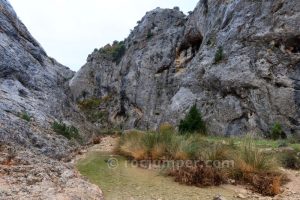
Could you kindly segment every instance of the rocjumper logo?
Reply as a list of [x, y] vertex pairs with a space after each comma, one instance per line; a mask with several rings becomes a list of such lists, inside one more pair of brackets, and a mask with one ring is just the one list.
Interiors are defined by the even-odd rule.
[[119, 162], [117, 158], [111, 157], [113, 158], [108, 159], [107, 164], [107, 165], [110, 169], [114, 169], [118, 167], [119, 166]]
[[[133, 160], [127, 161], [127, 160], [123, 163], [125, 168], [130, 167], [140, 167], [146, 169], [170, 169], [175, 170], [179, 169], [183, 167], [189, 167], [187, 168], [194, 167], [205, 166], [212, 167], [220, 169], [227, 168], [234, 168], [235, 164], [233, 160]], [[118, 168], [120, 164], [118, 159], [115, 157], [111, 157], [111, 158], [107, 160], [107, 164], [108, 168], [113, 169], [114, 169]]]

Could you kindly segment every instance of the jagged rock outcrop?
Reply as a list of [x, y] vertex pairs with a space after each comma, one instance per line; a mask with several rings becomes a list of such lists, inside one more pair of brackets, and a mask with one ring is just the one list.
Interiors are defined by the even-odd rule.
[[[211, 133], [227, 135], [238, 135], [253, 131], [259, 133], [267, 133], [275, 122], [280, 122], [287, 134], [299, 134], [299, 91], [300, 43], [300, 2], [279, 0], [269, 1], [243, 1], [239, 0], [223, 1], [213, 1], [201, 0], [190, 15], [186, 16], [177, 9], [156, 9], [147, 13], [124, 42], [126, 47], [126, 51], [119, 63], [104, 55], [103, 49], [95, 50], [89, 57], [87, 63], [75, 76], [71, 81], [70, 85], [73, 96], [76, 100], [93, 97], [101, 98], [109, 94], [113, 94], [114, 102], [107, 108], [112, 124], [118, 123], [124, 128], [156, 129], [161, 122], [170, 122], [175, 125], [182, 119], [189, 107], [195, 103], [201, 110]], [[215, 53], [219, 54], [219, 60], [215, 60]]]
[[[74, 73], [68, 68], [60, 64], [48, 56], [38, 42], [33, 38], [24, 25], [18, 18], [8, 1], [4, 0], [0, 0], [0, 199], [101, 199], [102, 195], [100, 189], [83, 180], [75, 172], [71, 165], [65, 163], [59, 160], [71, 155], [76, 146], [62, 136], [59, 136], [53, 132], [51, 126], [54, 120], [68, 120], [68, 114], [72, 112], [73, 107], [68, 99], [67, 91], [68, 81], [73, 77]], [[31, 118], [30, 122], [26, 121], [26, 117]]]

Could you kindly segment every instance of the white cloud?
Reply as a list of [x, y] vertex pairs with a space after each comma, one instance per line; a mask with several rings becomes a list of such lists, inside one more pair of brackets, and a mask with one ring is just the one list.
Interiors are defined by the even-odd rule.
[[63, 64], [76, 71], [85, 63], [87, 55], [92, 52], [94, 48], [98, 48], [115, 40], [121, 40], [127, 37], [129, 32], [144, 15], [148, 11], [157, 7], [166, 8], [172, 8], [177, 5], [185, 12], [193, 10], [199, 0], [190, 0], [186, 1], [180, 0], [99, 0], [28, 0], [10, 0], [11, 3], [19, 17], [24, 23], [32, 34], [41, 44], [47, 52], [49, 56], [53, 57]]

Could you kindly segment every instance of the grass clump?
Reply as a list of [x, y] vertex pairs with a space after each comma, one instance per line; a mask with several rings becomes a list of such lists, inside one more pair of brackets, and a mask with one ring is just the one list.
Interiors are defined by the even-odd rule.
[[234, 158], [236, 163], [236, 169], [238, 172], [245, 173], [256, 173], [276, 170], [278, 168], [278, 164], [274, 158], [274, 157], [267, 154], [261, 151], [256, 147], [251, 139], [246, 139], [242, 145], [239, 151]]
[[146, 150], [145, 146], [142, 141], [143, 136], [143, 132], [133, 130], [123, 134], [120, 139], [119, 144], [118, 150], [120, 154], [125, 156], [131, 158], [138, 160], [146, 159], [147, 150]]
[[286, 152], [281, 154], [279, 159], [280, 159], [281, 162], [283, 167], [286, 168], [290, 169], [299, 170], [300, 168], [300, 154], [295, 152]]
[[234, 151], [232, 157], [235, 162], [235, 167], [230, 172], [231, 176], [236, 180], [242, 183], [250, 184], [253, 190], [260, 193], [264, 195], [273, 196], [279, 194], [283, 178], [282, 174], [279, 172], [278, 168], [279, 166], [277, 161], [273, 155], [269, 155], [260, 150], [256, 147], [251, 139], [246, 139], [238, 151]]
[[202, 139], [201, 135], [183, 135], [176, 132], [174, 127], [169, 124], [165, 123], [158, 128], [160, 129], [156, 132], [147, 132], [131, 131], [123, 134], [120, 140], [119, 147], [120, 153], [128, 157], [138, 160], [142, 159], [153, 160], [177, 160], [198, 159], [202, 156], [203, 148], [208, 146], [206, 141]]
[[216, 64], [221, 62], [224, 58], [223, 47], [219, 46], [215, 54], [214, 63]]
[[68, 139], [69, 139], [69, 140], [73, 138], [76, 139], [80, 139], [80, 137], [78, 129], [73, 126], [68, 126], [64, 123], [63, 122], [59, 122], [55, 121], [52, 125], [52, 129], [58, 134], [62, 135]]
[[159, 128], [159, 132], [162, 133], [172, 132], [173, 134], [175, 132], [175, 128], [170, 124], [168, 123], [162, 123]]
[[160, 159], [175, 159], [177, 153], [180, 145], [180, 141], [184, 141], [184, 136], [179, 135], [174, 132], [170, 131], [171, 128], [166, 129], [165, 130], [166, 126], [161, 126], [160, 132], [147, 132], [131, 131], [127, 133], [124, 133], [120, 140], [119, 149], [121, 154], [132, 158], [137, 160], [146, 159], [153, 159], [151, 160]]
[[271, 130], [271, 131], [270, 135], [271, 139], [275, 140], [282, 139], [286, 139], [286, 134], [284, 132], [280, 123], [276, 122], [273, 126]]
[[31, 116], [26, 112], [24, 112], [20, 114], [20, 117], [24, 120], [28, 122], [32, 121], [31, 120]]
[[193, 105], [184, 119], [180, 121], [179, 128], [179, 132], [182, 133], [193, 133], [197, 132], [206, 135], [207, 131], [205, 123], [202, 118], [201, 114], [197, 108], [196, 105]]

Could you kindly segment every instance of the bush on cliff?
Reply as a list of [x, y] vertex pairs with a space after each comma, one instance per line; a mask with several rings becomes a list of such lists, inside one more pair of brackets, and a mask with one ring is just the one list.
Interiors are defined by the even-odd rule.
[[275, 140], [282, 139], [286, 139], [286, 135], [283, 130], [281, 124], [276, 122], [273, 126], [271, 130], [271, 131], [270, 135], [271, 139]]
[[214, 60], [215, 64], [216, 64], [222, 61], [224, 58], [223, 48], [221, 47], [222, 46], [218, 47], [217, 51], [216, 51]]
[[114, 41], [112, 45], [107, 45], [104, 47], [100, 49], [100, 53], [104, 54], [106, 56], [110, 59], [112, 59], [112, 61], [117, 63], [118, 64], [119, 64], [122, 58], [126, 51], [126, 49], [124, 41], [119, 41], [121, 42], [115, 41]]
[[58, 134], [62, 135], [68, 139], [72, 139], [72, 138], [76, 139], [80, 139], [80, 137], [78, 129], [73, 126], [68, 126], [64, 123], [63, 122], [59, 122], [55, 121], [52, 125], [52, 129]]

